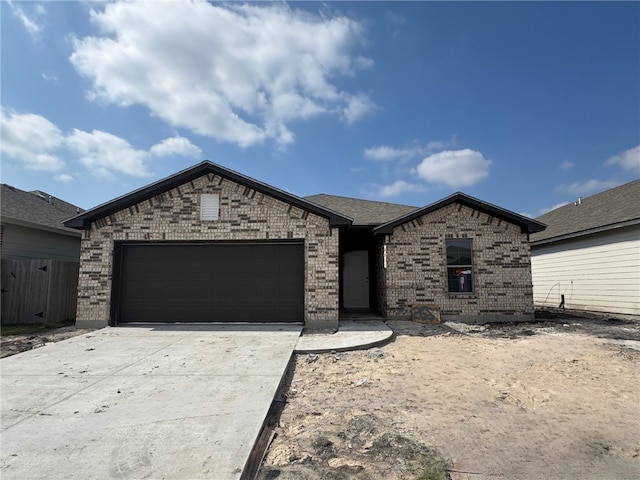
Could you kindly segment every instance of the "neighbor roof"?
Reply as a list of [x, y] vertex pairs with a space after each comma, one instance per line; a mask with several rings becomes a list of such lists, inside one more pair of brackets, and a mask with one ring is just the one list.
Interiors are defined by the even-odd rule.
[[373, 229], [373, 234], [388, 234], [393, 233], [394, 228], [405, 223], [454, 203], [459, 203], [492, 216], [512, 223], [521, 227], [522, 232], [527, 233], [539, 232], [545, 229], [545, 225], [543, 223], [480, 200], [462, 193], [458, 192], [439, 201], [413, 211], [405, 215], [381, 225]]
[[305, 197], [305, 199], [317, 204], [331, 209], [353, 218], [353, 226], [376, 226], [392, 220], [404, 215], [417, 209], [418, 207], [406, 205], [359, 199], [347, 197], [322, 194], [320, 194]]
[[543, 232], [537, 233], [531, 237], [532, 245], [552, 242], [574, 237], [640, 223], [640, 179], [612, 189], [587, 197], [568, 205], [552, 210], [536, 219], [547, 224], [548, 228]]
[[78, 235], [78, 232], [63, 225], [64, 220], [83, 211], [78, 207], [41, 191], [34, 191], [28, 192], [6, 184], [2, 184], [0, 192], [1, 217], [3, 222], [17, 224], [33, 228], [58, 231], [60, 233]]
[[64, 222], [67, 227], [85, 230], [90, 228], [91, 223], [139, 203], [152, 198], [160, 194], [210, 173], [217, 175], [300, 208], [328, 219], [332, 227], [352, 224], [352, 219], [342, 214], [316, 204], [221, 166], [210, 161], [206, 160], [198, 164], [182, 171], [89, 210]]

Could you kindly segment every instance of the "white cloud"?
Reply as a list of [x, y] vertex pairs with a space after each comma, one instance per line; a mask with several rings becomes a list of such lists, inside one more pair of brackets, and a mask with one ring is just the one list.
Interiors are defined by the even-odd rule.
[[364, 156], [372, 160], [378, 160], [385, 161], [403, 158], [408, 158], [414, 155], [410, 149], [402, 148], [398, 148], [387, 146], [383, 145], [379, 146], [368, 148], [364, 151]]
[[574, 167], [574, 163], [570, 161], [564, 161], [559, 166], [561, 170], [566, 171], [567, 171]]
[[411, 183], [402, 180], [398, 180], [393, 183], [394, 184], [382, 186], [380, 189], [380, 196], [384, 197], [388, 197], [395, 196], [405, 193], [418, 192], [422, 192], [426, 190], [426, 187], [422, 185]]
[[612, 188], [621, 184], [622, 182], [611, 180], [605, 180], [592, 179], [582, 182], [576, 182], [569, 184], [559, 185], [555, 187], [555, 192], [570, 194], [580, 196], [592, 194]]
[[354, 123], [376, 108], [374, 104], [365, 94], [357, 94], [355, 95], [348, 95], [343, 113], [347, 123], [351, 124]]
[[134, 149], [126, 140], [106, 132], [94, 130], [91, 133], [75, 129], [66, 140], [67, 147], [80, 157], [80, 162], [91, 171], [99, 175], [111, 178], [114, 172], [118, 172], [140, 177], [151, 175], [144, 163], [144, 159], [149, 155], [146, 151]]
[[47, 171], [57, 171], [65, 166], [65, 162], [60, 159], [57, 155], [42, 153], [36, 154], [28, 160], [25, 161], [26, 166], [34, 170]]
[[[578, 181], [568, 184], [563, 184], [555, 186], [555, 191], [559, 193], [569, 194], [575, 196], [585, 196], [601, 192], [616, 187], [624, 182], [625, 173], [618, 175], [613, 175], [614, 179], [603, 180], [599, 179], [590, 179], [583, 181]], [[622, 171], [637, 175], [640, 175], [640, 145], [637, 146], [611, 157], [604, 162], [604, 166], [618, 166]], [[565, 164], [569, 164], [569, 168], [574, 165], [569, 162], [564, 162], [561, 166], [562, 169]], [[540, 212], [544, 213], [558, 207], [555, 206]]]
[[625, 170], [628, 170], [635, 173], [640, 174], [640, 145], [637, 146], [619, 154], [611, 157], [605, 162], [605, 165], [608, 166], [616, 165], [620, 167]]
[[360, 69], [365, 69], [370, 68], [374, 66], [374, 62], [373, 59], [359, 55], [355, 59], [355, 65]]
[[404, 160], [417, 157], [446, 147], [446, 142], [436, 141], [431, 141], [424, 145], [413, 145], [402, 147], [395, 147], [383, 145], [378, 146], [365, 149], [364, 156], [369, 159], [379, 161]]
[[[560, 202], [548, 208], [541, 208], [539, 211], [539, 215], [542, 215], [549, 212], [566, 205], [570, 203], [568, 202]], [[530, 217], [532, 216], [530, 215], [525, 215]]]
[[3, 154], [21, 161], [29, 168], [36, 170], [53, 171], [61, 169], [66, 164], [54, 153], [64, 142], [64, 137], [61, 131], [52, 123], [42, 116], [34, 114], [21, 114], [8, 110], [2, 109], [0, 116], [0, 127], [1, 135], [0, 150]]
[[106, 102], [127, 106], [136, 104], [145, 106], [155, 115], [172, 125], [186, 128], [196, 133], [245, 147], [273, 139], [282, 144], [292, 143], [294, 136], [288, 126], [291, 122], [324, 114], [338, 115], [348, 122], [354, 122], [373, 109], [373, 103], [364, 93], [342, 91], [332, 82], [338, 76], [353, 76], [359, 69], [371, 66], [372, 61], [352, 52], [363, 34], [362, 24], [345, 17], [318, 16], [292, 9], [284, 4], [254, 5], [214, 5], [202, 0], [189, 2], [114, 2], [91, 10], [91, 20], [101, 31], [100, 35], [76, 39], [70, 60], [78, 71], [93, 82], [92, 97]]
[[[23, 8], [15, 4], [11, 1], [8, 2], [11, 8], [13, 13], [20, 21], [29, 34], [34, 35], [40, 32], [41, 28], [34, 18], [26, 13]], [[40, 5], [36, 7], [36, 11], [40, 13], [44, 13], [43, 7]]]
[[202, 153], [200, 148], [190, 142], [187, 138], [179, 136], [174, 136], [163, 140], [163, 141], [151, 147], [149, 153], [154, 156], [168, 156], [175, 155], [184, 157], [197, 158], [201, 157]]
[[74, 178], [72, 175], [68, 174], [60, 174], [53, 177], [57, 180], [63, 182], [69, 182], [74, 180]]
[[445, 151], [433, 154], [423, 159], [417, 168], [417, 173], [419, 177], [430, 183], [441, 183], [453, 187], [462, 187], [474, 185], [488, 176], [491, 161], [484, 158], [481, 153], [470, 149], [464, 149], [455, 151]]
[[41, 72], [41, 77], [46, 81], [50, 82], [57, 85], [58, 83], [59, 85], [59, 81], [56, 75], [55, 74], [47, 73], [43, 72], [42, 74]]
[[[9, 110], [1, 109], [0, 130], [1, 134], [0, 151], [5, 155], [21, 162], [28, 168], [36, 170], [58, 171], [67, 165], [60, 158], [76, 159], [93, 173], [109, 178], [118, 173], [141, 177], [151, 175], [146, 162], [153, 157], [173, 156], [192, 157], [199, 158], [203, 152], [187, 138], [180, 136], [169, 137], [154, 145], [148, 150], [134, 148], [127, 140], [107, 132], [96, 130], [89, 132], [75, 129], [69, 134], [65, 134], [55, 125], [43, 116], [29, 113], [21, 114]], [[71, 175], [62, 173], [53, 178], [60, 181], [69, 181], [73, 179]]]
[[[432, 141], [427, 143], [425, 147], [426, 151], [433, 151], [440, 150], [446, 148], [447, 144], [447, 143], [440, 141]], [[455, 143], [455, 135], [453, 135], [449, 143], [451, 144]]]

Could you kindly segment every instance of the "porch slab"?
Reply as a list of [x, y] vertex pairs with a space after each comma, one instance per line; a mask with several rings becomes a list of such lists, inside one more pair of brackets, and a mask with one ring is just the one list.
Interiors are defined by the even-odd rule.
[[331, 333], [305, 333], [298, 340], [294, 352], [299, 353], [322, 353], [365, 349], [385, 344], [393, 339], [395, 333], [381, 320], [376, 319], [374, 320], [341, 320], [338, 331]]

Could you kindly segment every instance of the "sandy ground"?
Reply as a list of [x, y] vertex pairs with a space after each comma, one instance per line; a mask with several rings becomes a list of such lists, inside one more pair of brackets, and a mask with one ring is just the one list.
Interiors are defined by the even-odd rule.
[[473, 326], [449, 323], [431, 327], [408, 322], [389, 322], [397, 335], [395, 341], [383, 347], [354, 352], [297, 356], [282, 394], [285, 404], [279, 418], [274, 419], [276, 433], [259, 474], [260, 479], [298, 480], [313, 479], [416, 479], [433, 462], [445, 462], [452, 479], [581, 479], [640, 479], [640, 323], [599, 317], [585, 318], [541, 313], [538, 322], [514, 325]]

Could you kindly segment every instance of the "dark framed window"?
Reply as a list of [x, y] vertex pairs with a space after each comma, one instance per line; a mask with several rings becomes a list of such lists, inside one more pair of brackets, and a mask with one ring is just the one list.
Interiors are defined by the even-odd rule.
[[469, 239], [451, 239], [446, 241], [447, 270], [448, 286], [448, 292], [453, 293], [473, 293], [473, 273], [472, 250], [472, 241]]

